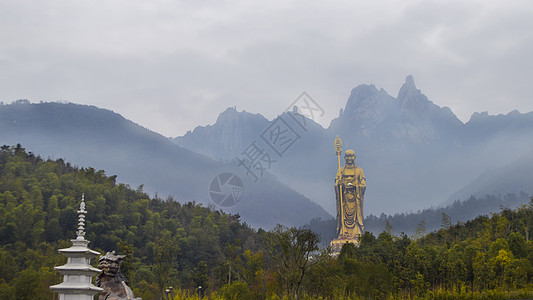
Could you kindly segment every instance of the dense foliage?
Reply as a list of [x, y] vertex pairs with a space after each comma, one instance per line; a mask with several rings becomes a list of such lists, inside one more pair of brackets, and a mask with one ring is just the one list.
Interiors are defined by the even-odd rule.
[[[388, 297], [401, 298], [427, 297], [432, 298], [448, 297], [453, 298], [516, 298], [533, 296], [533, 242], [529, 241], [529, 236], [533, 226], [533, 200], [530, 205], [521, 207], [516, 210], [505, 210], [490, 217], [482, 216], [470, 221], [453, 226], [443, 217], [442, 229], [416, 239], [409, 238], [405, 235], [394, 236], [385, 230], [376, 237], [367, 231], [361, 238], [359, 248], [349, 244], [344, 246], [338, 259], [323, 266], [329, 268], [326, 274], [341, 274], [344, 291], [365, 298], [380, 299]], [[507, 294], [510, 290], [515, 292]]]
[[135, 294], [146, 300], [163, 298], [165, 287], [174, 286], [174, 299], [195, 299], [199, 294], [210, 299], [355, 299], [400, 299], [433, 298], [442, 299], [533, 298], [533, 242], [529, 240], [533, 227], [533, 202], [514, 210], [504, 209], [499, 213], [455, 225], [443, 213], [441, 230], [426, 234], [422, 223], [413, 237], [392, 235], [392, 225], [377, 236], [367, 231], [361, 238], [359, 247], [346, 244], [337, 258], [326, 250], [318, 250], [318, 236], [309, 230], [278, 226], [269, 232], [256, 231], [241, 223], [238, 215], [229, 215], [191, 203], [181, 204], [171, 199], [150, 198], [139, 188], [134, 190], [99, 171], [89, 168], [76, 168], [61, 160], [44, 160], [18, 146], [13, 147], [3, 146], [0, 150], [0, 299], [54, 299], [48, 286], [60, 282], [59, 274], [52, 267], [66, 263], [56, 249], [70, 247], [69, 239], [74, 238], [77, 218], [76, 213], [81, 196], [84, 192], [88, 210], [86, 232], [92, 248], [101, 252], [116, 250], [127, 256], [122, 268]]
[[183, 205], [172, 200], [150, 199], [141, 189], [134, 190], [123, 184], [115, 184], [115, 176], [107, 177], [102, 171], [74, 167], [60, 159], [55, 161], [42, 159], [18, 146], [14, 147], [2, 146], [0, 153], [0, 299], [50, 299], [51, 295], [48, 286], [61, 280], [52, 267], [66, 263], [66, 259], [57, 253], [57, 249], [69, 247], [77, 226], [77, 211], [82, 193], [84, 193], [88, 212], [87, 217], [86, 238], [91, 241], [90, 247], [103, 253], [114, 250], [129, 255], [123, 266], [124, 272], [136, 292], [146, 300], [160, 295], [160, 290], [169, 285], [191, 288], [199, 286], [219, 285], [218, 280], [225, 280], [224, 260], [231, 248], [235, 255], [243, 254], [243, 248], [256, 249], [255, 240], [257, 233], [239, 221], [239, 215], [227, 215], [190, 202]]

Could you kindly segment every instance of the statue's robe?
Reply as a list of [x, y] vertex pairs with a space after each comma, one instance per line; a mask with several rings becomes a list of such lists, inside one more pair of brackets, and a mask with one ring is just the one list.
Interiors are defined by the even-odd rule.
[[[345, 166], [338, 169], [335, 181], [335, 187], [337, 206], [337, 230], [338, 238], [343, 238], [352, 239], [360, 236], [364, 232], [363, 217], [363, 205], [364, 195], [366, 188], [366, 182], [363, 170], [359, 167], [354, 165], [352, 166]], [[342, 190], [342, 198], [340, 196]]]

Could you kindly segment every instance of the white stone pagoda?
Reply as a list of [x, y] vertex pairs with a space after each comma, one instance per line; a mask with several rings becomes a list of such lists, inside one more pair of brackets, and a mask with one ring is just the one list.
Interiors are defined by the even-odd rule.
[[102, 288], [97, 287], [92, 284], [92, 277], [102, 271], [89, 265], [91, 260], [101, 254], [88, 248], [89, 241], [84, 239], [85, 234], [84, 230], [86, 214], [84, 196], [83, 194], [81, 202], [78, 212], [79, 216], [78, 222], [77, 239], [71, 240], [73, 244], [70, 248], [61, 249], [58, 251], [68, 257], [67, 264], [53, 268], [60, 272], [63, 277], [63, 282], [49, 287], [51, 289], [58, 292], [59, 296], [59, 300], [93, 300], [95, 295], [102, 291]]

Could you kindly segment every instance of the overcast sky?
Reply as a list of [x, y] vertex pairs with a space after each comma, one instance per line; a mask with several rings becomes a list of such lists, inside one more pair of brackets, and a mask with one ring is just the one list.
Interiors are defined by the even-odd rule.
[[327, 114], [319, 120], [326, 127], [345, 104], [351, 89], [357, 85], [373, 83], [395, 97], [408, 74], [412, 74], [419, 89], [437, 105], [450, 107], [462, 121], [467, 121], [473, 112], [487, 111], [491, 114], [505, 114], [514, 109], [524, 112], [533, 111], [533, 1], [450, 1], [407, 0], [393, 1], [287, 1], [237, 1], [89, 0], [62, 0], [48, 1], [0, 0], [0, 101], [7, 103], [24, 97], [32, 102], [61, 100], [108, 108], [148, 128], [168, 136], [178, 136], [195, 127], [214, 123], [219, 113], [229, 106], [274, 118], [304, 90], [320, 104]]

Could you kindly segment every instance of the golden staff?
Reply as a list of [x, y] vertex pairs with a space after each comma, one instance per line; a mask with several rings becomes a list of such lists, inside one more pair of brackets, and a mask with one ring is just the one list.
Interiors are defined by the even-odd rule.
[[338, 157], [338, 164], [339, 168], [341, 167], [340, 160], [340, 156], [342, 153], [342, 143], [341, 139], [337, 136], [335, 140], [335, 145], [334, 143], [335, 149], [335, 153]]
[[[339, 184], [340, 208], [340, 222], [339, 237], [342, 235], [343, 231], [343, 197], [342, 186], [343, 185]], [[338, 157], [338, 165], [340, 171], [341, 165], [340, 160], [340, 156], [342, 153], [342, 143], [341, 139], [340, 139], [337, 134], [334, 145], [335, 149], [335, 153]], [[341, 173], [341, 178], [339, 179], [342, 179], [342, 175]]]

